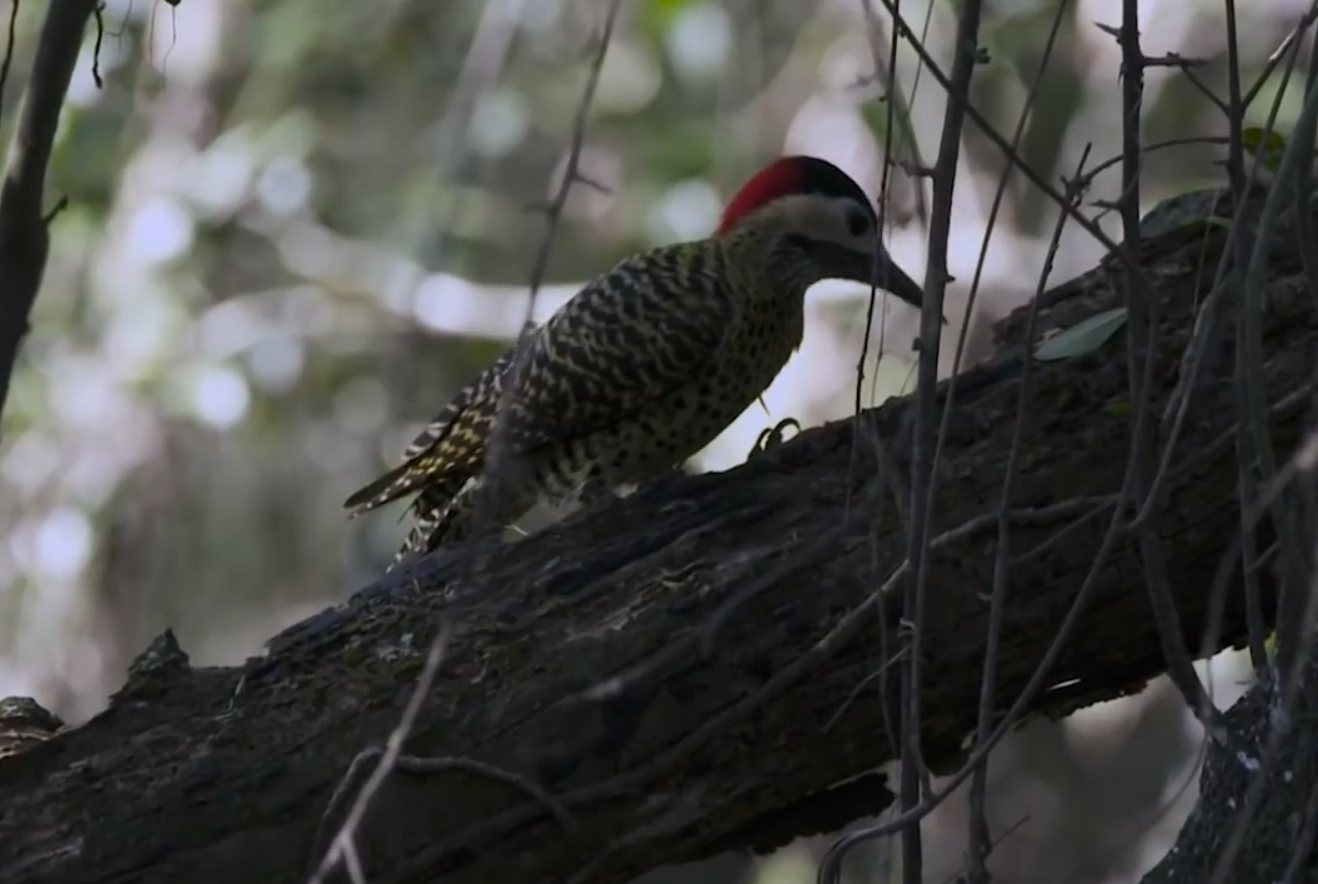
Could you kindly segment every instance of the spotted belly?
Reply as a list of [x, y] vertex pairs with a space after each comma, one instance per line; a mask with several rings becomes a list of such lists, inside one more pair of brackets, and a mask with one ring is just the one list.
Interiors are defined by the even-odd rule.
[[665, 396], [633, 420], [570, 443], [557, 453], [555, 468], [548, 470], [542, 485], [547, 499], [555, 503], [573, 502], [594, 496], [596, 492], [637, 485], [677, 467], [708, 445], [757, 400], [786, 362], [784, 358], [771, 372], [762, 367], [757, 371], [738, 359], [708, 374], [699, 382]]

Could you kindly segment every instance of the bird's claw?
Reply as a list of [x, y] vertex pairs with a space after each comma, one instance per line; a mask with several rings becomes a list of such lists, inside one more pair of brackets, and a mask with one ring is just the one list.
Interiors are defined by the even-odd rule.
[[784, 419], [773, 427], [762, 430], [756, 440], [749, 456], [754, 457], [782, 444], [785, 440], [785, 432], [790, 427], [794, 427], [798, 433], [803, 430], [798, 420], [789, 417]]

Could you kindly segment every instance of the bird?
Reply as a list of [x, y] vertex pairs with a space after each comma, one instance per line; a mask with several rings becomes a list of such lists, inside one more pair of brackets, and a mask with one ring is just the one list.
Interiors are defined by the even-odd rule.
[[681, 467], [760, 397], [803, 341], [805, 290], [830, 277], [874, 284], [919, 309], [923, 290], [897, 266], [879, 240], [878, 215], [862, 188], [836, 164], [810, 155], [781, 156], [750, 177], [724, 206], [717, 228], [706, 238], [655, 247], [626, 258], [592, 281], [456, 394], [406, 449], [400, 463], [349, 496], [343, 504], [351, 519], [411, 494], [415, 523], [389, 568], [471, 536], [485, 526], [513, 524], [538, 503], [588, 503]]

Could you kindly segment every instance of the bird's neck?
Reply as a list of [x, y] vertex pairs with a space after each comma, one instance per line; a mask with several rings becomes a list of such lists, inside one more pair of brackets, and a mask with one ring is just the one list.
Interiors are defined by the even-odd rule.
[[754, 231], [729, 238], [722, 245], [728, 296], [732, 299], [735, 318], [733, 325], [752, 338], [771, 342], [757, 368], [770, 373], [761, 379], [766, 387], [802, 342], [804, 331], [804, 311], [805, 291], [816, 281], [806, 259], [798, 258], [786, 237]]
[[806, 290], [819, 280], [815, 267], [799, 249], [794, 247], [787, 236], [776, 229], [750, 225], [742, 229], [736, 229], [722, 236], [722, 244], [730, 274], [736, 274], [750, 298], [797, 303], [803, 301]]

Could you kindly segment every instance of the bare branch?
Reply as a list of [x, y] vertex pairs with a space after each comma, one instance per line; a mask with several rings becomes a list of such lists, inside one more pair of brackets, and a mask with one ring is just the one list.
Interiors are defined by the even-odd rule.
[[[415, 724], [422, 704], [426, 700], [443, 660], [448, 640], [448, 630], [442, 629], [432, 642], [421, 673], [416, 682], [398, 723], [391, 733], [383, 752], [366, 751], [356, 757], [345, 775], [345, 783], [349, 781], [361, 758], [378, 755], [378, 762], [373, 772], [363, 785], [331, 844], [310, 878], [310, 884], [320, 884], [339, 861], [351, 861], [355, 851], [354, 839], [371, 801], [381, 789], [385, 779], [401, 763], [403, 745]], [[339, 810], [332, 798], [325, 817], [330, 818]], [[415, 769], [419, 766], [415, 760], [408, 757], [406, 765]], [[354, 880], [360, 877], [360, 871], [353, 871]], [[345, 793], [340, 789], [335, 795]]]
[[0, 65], [0, 114], [3, 114], [3, 105], [4, 93], [8, 85], [8, 79], [14, 51], [17, 19], [20, 6], [20, 0], [11, 0], [5, 51], [3, 61]]
[[20, 346], [29, 329], [29, 316], [43, 277], [49, 249], [49, 232], [43, 203], [45, 179], [61, 110], [82, 45], [85, 26], [96, 10], [99, 0], [51, 0], [38, 42], [31, 77], [8, 157], [5, 178], [0, 190], [0, 415], [4, 408]]
[[515, 346], [515, 354], [508, 370], [508, 383], [498, 405], [494, 428], [487, 445], [482, 475], [483, 488], [476, 501], [473, 523], [484, 528], [489, 525], [487, 501], [499, 498], [498, 483], [508, 481], [508, 476], [521, 468], [507, 443], [507, 422], [504, 418], [513, 401], [520, 393], [532, 333], [535, 302], [544, 279], [558, 226], [572, 187], [580, 182], [597, 189], [601, 186], [580, 174], [579, 165], [585, 141], [586, 128], [599, 80], [613, 35], [622, 0], [609, 0], [593, 57], [586, 76], [586, 82], [576, 110], [566, 164], [555, 195], [542, 210], [546, 218], [546, 226], [533, 261], [527, 305], [522, 328]]
[[[1153, 336], [1158, 318], [1148, 279], [1143, 272], [1126, 272], [1125, 276], [1131, 438], [1130, 443], [1131, 471], [1142, 520], [1132, 525], [1139, 538], [1144, 578], [1171, 679], [1189, 707], [1210, 726], [1215, 724], [1216, 711], [1193, 666], [1169, 587], [1164, 553], [1155, 516], [1159, 502], [1151, 498], [1157, 444], [1151, 432], [1150, 383], [1156, 369], [1157, 347]], [[1120, 209], [1125, 242], [1139, 241], [1141, 175], [1143, 154], [1141, 145], [1145, 58], [1140, 47], [1138, 0], [1123, 0], [1119, 40], [1122, 52], [1123, 143], [1122, 182]]]
[[[959, 11], [954, 56], [942, 132], [934, 170], [928, 252], [920, 328], [920, 346], [910, 464], [910, 505], [903, 618], [910, 625], [910, 650], [901, 667], [901, 809], [908, 813], [922, 801], [926, 774], [920, 735], [923, 723], [921, 707], [928, 553], [935, 504], [934, 493], [940, 432], [939, 408], [950, 410], [950, 403], [940, 401], [936, 390], [944, 297], [948, 276], [947, 258], [953, 206], [952, 202], [959, 161], [963, 125], [970, 101], [970, 83], [979, 57], [980, 0], [964, 0]], [[912, 824], [901, 831], [903, 882], [919, 884], [924, 878], [920, 827]]]

